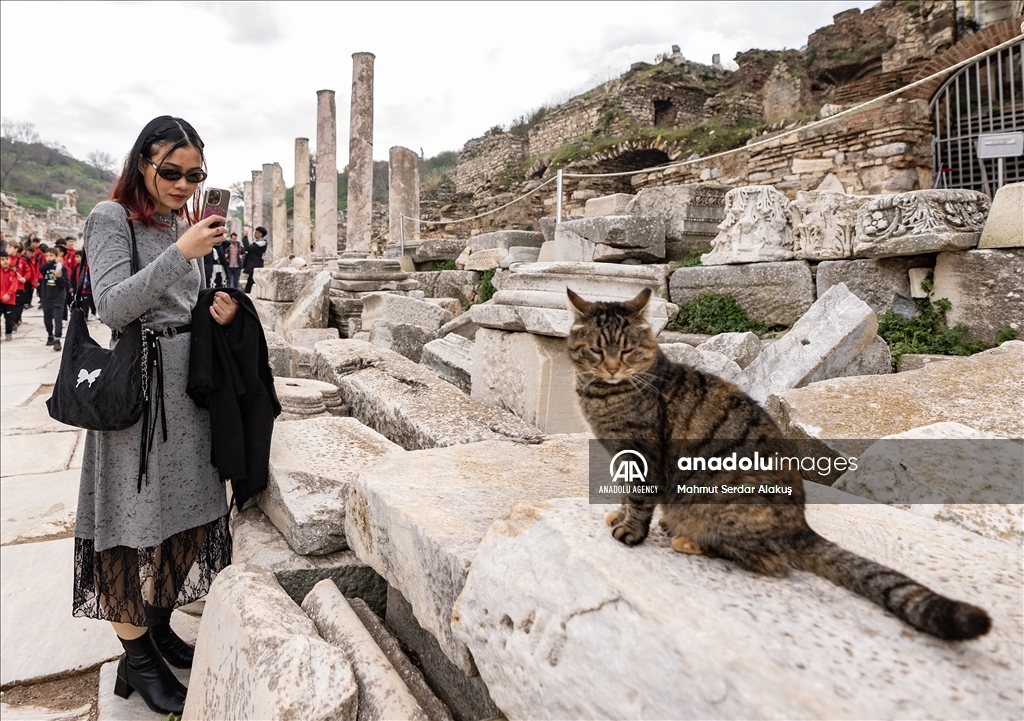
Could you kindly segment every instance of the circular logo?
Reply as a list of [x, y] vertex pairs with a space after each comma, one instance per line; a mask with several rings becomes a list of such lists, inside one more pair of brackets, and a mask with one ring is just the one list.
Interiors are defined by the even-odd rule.
[[615, 477], [617, 474], [616, 470], [617, 466], [617, 462], [620, 457], [628, 454], [638, 457], [642, 465], [642, 474], [645, 479], [648, 474], [648, 465], [644, 456], [640, 453], [634, 450], [626, 449], [615, 454], [611, 460], [609, 468], [609, 472], [610, 476]]

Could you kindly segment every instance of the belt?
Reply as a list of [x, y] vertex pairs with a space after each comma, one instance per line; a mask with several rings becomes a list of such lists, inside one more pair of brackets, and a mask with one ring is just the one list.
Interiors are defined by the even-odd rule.
[[[172, 338], [179, 334], [184, 333], [191, 332], [191, 323], [174, 327], [168, 327], [161, 330], [151, 329], [155, 333], [166, 338]], [[113, 340], [117, 340], [122, 335], [122, 331], [118, 330], [113, 330], [111, 335]]]

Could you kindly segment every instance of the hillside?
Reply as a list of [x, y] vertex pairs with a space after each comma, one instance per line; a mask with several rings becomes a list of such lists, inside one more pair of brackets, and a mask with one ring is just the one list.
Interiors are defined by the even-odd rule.
[[40, 142], [27, 143], [0, 137], [0, 189], [16, 196], [20, 206], [33, 210], [44, 211], [55, 206], [51, 193], [62, 193], [68, 189], [75, 189], [78, 193], [77, 211], [83, 216], [88, 214], [96, 203], [105, 198], [116, 174], [92, 166], [69, 156], [62, 147]]

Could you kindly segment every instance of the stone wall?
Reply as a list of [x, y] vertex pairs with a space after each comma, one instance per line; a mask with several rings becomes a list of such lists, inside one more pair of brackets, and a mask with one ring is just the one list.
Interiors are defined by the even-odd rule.
[[779, 138], [759, 147], [688, 165], [632, 175], [632, 186], [636, 190], [646, 187], [698, 182], [711, 179], [727, 185], [771, 184], [792, 199], [797, 191], [817, 189], [830, 174], [851, 194], [888, 194], [932, 187], [931, 127], [928, 104], [921, 100], [871, 107], [855, 115]]
[[459, 156], [456, 172], [456, 191], [473, 193], [494, 178], [517, 166], [523, 161], [525, 140], [510, 133], [493, 133], [467, 142]]

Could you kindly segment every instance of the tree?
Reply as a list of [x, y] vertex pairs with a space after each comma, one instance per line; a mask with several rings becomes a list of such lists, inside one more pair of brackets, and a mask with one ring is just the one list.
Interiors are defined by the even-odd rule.
[[0, 124], [0, 133], [2, 137], [14, 142], [29, 144], [40, 143], [40, 137], [36, 129], [34, 124], [26, 121], [17, 121], [4, 115]]
[[115, 172], [118, 170], [118, 161], [113, 155], [99, 150], [94, 150], [87, 155], [86, 162], [93, 167], [102, 171]]

